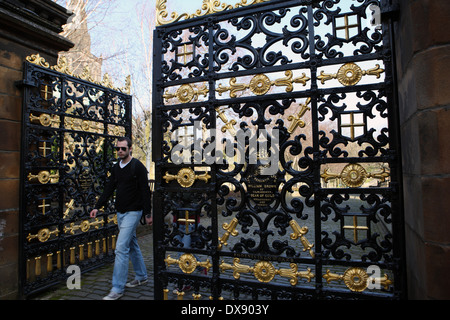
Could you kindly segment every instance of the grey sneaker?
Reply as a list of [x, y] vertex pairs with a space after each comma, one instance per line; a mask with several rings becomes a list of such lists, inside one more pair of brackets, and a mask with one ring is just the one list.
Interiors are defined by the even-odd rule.
[[120, 299], [123, 295], [124, 294], [121, 294], [111, 291], [108, 295], [103, 298], [103, 300], [116, 300]]
[[148, 279], [142, 280], [143, 281], [137, 280], [136, 279], [132, 281], [127, 283], [125, 286], [129, 288], [133, 288], [144, 284], [148, 282]]

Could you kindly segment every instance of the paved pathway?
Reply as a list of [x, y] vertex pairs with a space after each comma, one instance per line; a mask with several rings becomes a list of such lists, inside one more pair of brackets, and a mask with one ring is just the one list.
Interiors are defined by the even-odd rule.
[[[100, 300], [109, 293], [111, 288], [113, 264], [110, 264], [82, 275], [81, 278], [81, 290], [69, 290], [65, 284], [55, 287], [33, 298], [33, 300]], [[153, 259], [153, 233], [138, 237], [139, 244], [141, 248], [147, 268], [149, 279], [147, 284], [134, 288], [127, 288], [121, 300], [154, 300], [154, 294]], [[131, 265], [130, 270], [129, 278], [131, 281], [134, 277]]]

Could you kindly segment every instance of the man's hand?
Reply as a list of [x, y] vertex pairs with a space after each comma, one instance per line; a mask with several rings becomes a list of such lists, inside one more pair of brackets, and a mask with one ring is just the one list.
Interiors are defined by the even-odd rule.
[[94, 209], [90, 212], [90, 216], [91, 218], [95, 218], [98, 213], [98, 209]]

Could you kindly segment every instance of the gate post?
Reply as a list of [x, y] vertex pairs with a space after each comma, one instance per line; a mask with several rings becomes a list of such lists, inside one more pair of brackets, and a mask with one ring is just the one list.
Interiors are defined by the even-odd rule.
[[70, 41], [59, 35], [70, 14], [62, 7], [53, 2], [38, 0], [33, 2], [33, 9], [24, 10], [25, 3], [5, 0], [0, 2], [0, 125], [2, 129], [2, 138], [0, 142], [0, 160], [2, 164], [0, 171], [0, 248], [2, 248], [2, 256], [0, 260], [0, 300], [20, 298], [19, 285], [19, 200], [20, 151], [21, 139], [20, 133], [21, 121], [22, 94], [14, 84], [22, 79], [23, 62], [26, 57], [34, 53], [38, 53], [51, 63], [56, 64], [58, 52], [69, 50], [73, 45]]

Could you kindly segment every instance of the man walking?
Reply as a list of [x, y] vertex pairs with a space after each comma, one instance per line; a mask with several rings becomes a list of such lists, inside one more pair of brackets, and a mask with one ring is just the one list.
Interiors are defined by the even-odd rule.
[[[151, 192], [148, 183], [147, 171], [145, 167], [139, 160], [135, 159], [131, 156], [132, 146], [132, 140], [126, 137], [118, 139], [116, 150], [120, 161], [112, 169], [111, 175], [109, 180], [106, 184], [103, 192], [94, 208], [90, 213], [90, 218], [95, 218], [98, 213], [98, 209], [105, 205], [116, 189], [116, 196], [115, 205], [117, 212], [117, 217], [119, 232], [116, 244], [115, 255], [115, 259], [111, 291], [103, 300], [116, 300], [123, 296], [125, 287], [135, 287], [147, 282], [147, 272], [143, 257], [137, 241], [136, 230], [143, 213], [146, 215], [151, 215]], [[127, 284], [129, 259], [131, 260], [135, 273], [135, 279]]]

